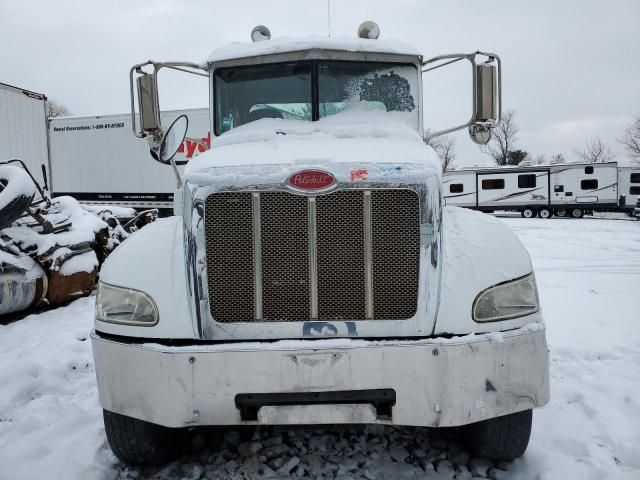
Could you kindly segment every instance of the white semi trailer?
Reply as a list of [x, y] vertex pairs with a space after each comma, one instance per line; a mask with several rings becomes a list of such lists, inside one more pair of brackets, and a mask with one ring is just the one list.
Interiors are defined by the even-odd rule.
[[[49, 123], [51, 179], [52, 196], [70, 195], [84, 204], [106, 204], [137, 208], [172, 209], [175, 184], [173, 173], [159, 162], [144, 162], [149, 156], [149, 147], [146, 141], [131, 135], [131, 114], [110, 115], [62, 117], [52, 118]], [[181, 114], [188, 114], [190, 122], [188, 135], [200, 141], [185, 140], [176, 156], [177, 165], [182, 165], [207, 149], [210, 140], [208, 108], [162, 112], [162, 122], [170, 123]]]
[[[463, 209], [443, 208], [440, 163], [434, 151], [424, 144], [422, 73], [457, 60], [469, 61], [472, 67], [474, 108], [470, 121], [439, 133], [468, 127], [475, 141], [486, 142], [500, 118], [499, 58], [493, 53], [452, 54], [426, 60], [412, 47], [400, 42], [377, 40], [378, 26], [368, 21], [360, 27], [358, 39], [317, 37], [272, 40], [265, 26], [254, 29], [255, 42], [219, 48], [202, 64], [149, 62], [132, 67], [131, 84], [137, 87], [140, 115], [133, 129], [136, 136], [147, 138], [155, 157], [171, 166], [176, 180], [175, 216], [149, 225], [132, 236], [109, 257], [101, 271], [92, 339], [96, 373], [108, 441], [115, 454], [127, 464], [164, 463], [180, 453], [182, 431], [197, 426], [361, 424], [461, 427], [462, 437], [476, 455], [508, 460], [524, 454], [531, 433], [532, 410], [549, 401], [548, 352], [530, 256], [513, 233], [496, 219]], [[162, 125], [157, 92], [157, 72], [164, 68], [178, 68], [209, 76], [211, 97], [209, 115], [213, 146], [180, 172], [172, 160], [187, 131], [188, 117], [181, 116], [167, 129]]]
[[443, 179], [445, 204], [475, 209], [488, 212], [498, 210], [513, 210], [521, 212], [523, 217], [530, 218], [537, 216], [548, 218], [552, 216], [579, 218], [595, 211], [616, 211], [631, 214], [640, 196], [640, 167], [619, 166], [617, 162], [605, 163], [569, 163], [543, 166], [478, 168], [471, 168], [445, 172]]
[[15, 159], [19, 159], [24, 162], [36, 180], [42, 185], [43, 181], [42, 165], [49, 169], [47, 119], [47, 99], [45, 95], [27, 90], [22, 88], [0, 83], [0, 162]]

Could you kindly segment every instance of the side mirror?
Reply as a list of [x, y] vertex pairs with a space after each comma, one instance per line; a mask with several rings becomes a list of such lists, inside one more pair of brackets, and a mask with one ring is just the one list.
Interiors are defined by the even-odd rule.
[[[473, 141], [479, 144], [487, 144], [491, 137], [491, 130], [498, 125], [501, 119], [502, 102], [501, 97], [501, 60], [496, 54], [477, 51], [469, 54], [452, 54], [438, 56], [424, 61], [422, 72], [425, 73], [451, 64], [463, 60], [469, 61], [472, 67], [473, 83], [473, 100], [471, 117], [468, 122], [454, 127], [432, 133], [431, 138], [467, 128]], [[478, 57], [486, 58], [482, 63], [478, 63]]]
[[180, 146], [186, 137], [189, 122], [186, 115], [180, 115], [169, 127], [163, 137], [158, 150], [158, 160], [162, 163], [169, 164], [173, 158], [179, 150]]
[[140, 113], [140, 127], [143, 133], [151, 132], [155, 132], [161, 129], [157, 88], [154, 74], [144, 73], [136, 78], [138, 99], [138, 109]]
[[480, 64], [475, 66], [476, 71], [475, 80], [475, 89], [474, 102], [475, 106], [474, 119], [474, 123], [497, 123], [498, 117], [497, 73], [497, 66], [486, 64]]
[[471, 124], [468, 129], [469, 135], [473, 142], [479, 145], [484, 145], [488, 144], [491, 139], [492, 135], [492, 130], [490, 126], [486, 124]]

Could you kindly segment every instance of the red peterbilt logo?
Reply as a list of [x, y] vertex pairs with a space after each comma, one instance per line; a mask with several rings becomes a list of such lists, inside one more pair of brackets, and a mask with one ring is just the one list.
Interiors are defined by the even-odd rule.
[[292, 187], [300, 189], [311, 190], [324, 189], [334, 184], [335, 178], [332, 174], [318, 170], [305, 170], [294, 174], [289, 177], [289, 183]]

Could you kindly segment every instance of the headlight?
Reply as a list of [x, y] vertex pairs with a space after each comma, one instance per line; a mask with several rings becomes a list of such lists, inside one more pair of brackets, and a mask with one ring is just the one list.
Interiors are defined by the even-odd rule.
[[505, 320], [532, 314], [539, 310], [539, 304], [535, 278], [533, 273], [523, 277], [493, 286], [479, 294], [474, 301], [473, 310], [473, 320], [480, 322], [485, 322]]
[[106, 322], [130, 325], [145, 326], [154, 326], [158, 321], [159, 317], [157, 308], [151, 297], [144, 293], [133, 289], [119, 287], [100, 282], [98, 288], [96, 303], [96, 318], [101, 321]]

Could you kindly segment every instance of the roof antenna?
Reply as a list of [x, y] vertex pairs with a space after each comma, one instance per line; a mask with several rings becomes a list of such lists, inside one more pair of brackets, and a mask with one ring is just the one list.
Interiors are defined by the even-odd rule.
[[332, 0], [327, 0], [327, 13], [328, 31], [328, 37], [331, 37], [331, 24], [330, 17], [331, 13], [330, 6], [330, 1]]

